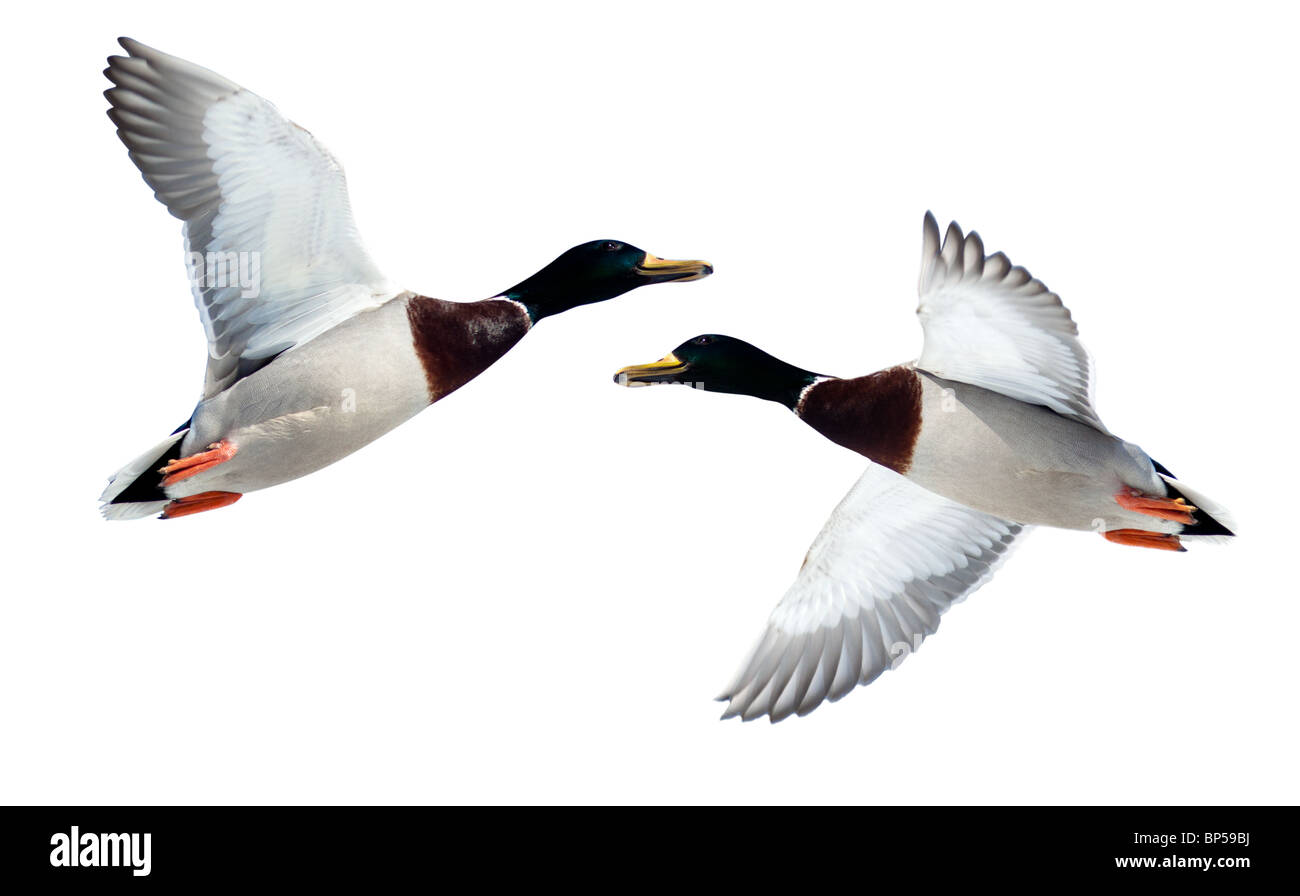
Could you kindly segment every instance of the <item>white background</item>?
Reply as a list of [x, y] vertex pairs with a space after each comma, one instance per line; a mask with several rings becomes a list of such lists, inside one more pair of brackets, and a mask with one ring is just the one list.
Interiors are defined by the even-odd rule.
[[[1175, 802], [1296, 802], [1296, 669], [1294, 332], [1297, 296], [1296, 14], [1281, 7], [928, 5], [914, 11], [828, 4], [223, 4], [121, 4], [17, 13], [4, 56], [6, 317], [3, 364], [4, 592], [0, 623], [0, 796], [6, 802]], [[672, 388], [620, 390], [609, 379], [620, 365], [652, 360], [698, 332], [729, 332], [818, 371], [853, 376], [916, 356], [921, 340], [912, 309], [925, 209], [980, 233], [1063, 295], [1099, 365], [1098, 408], [1110, 427], [1234, 510], [1246, 535], [1233, 546], [1178, 555], [1120, 547], [1087, 533], [1041, 530], [899, 670], [802, 720], [720, 724], [713, 701], [797, 570], [806, 547], [864, 464], [770, 403]], [[394, 280], [436, 297], [477, 299], [514, 284], [578, 241], [616, 237], [666, 257], [707, 257], [718, 273], [703, 283], [654, 287], [547, 321], [480, 379], [367, 449], [317, 474], [181, 522], [104, 523], [94, 501], [108, 475], [187, 418], [201, 383], [205, 345], [187, 290], [177, 221], [152, 199], [106, 119], [101, 71], [119, 33], [197, 61], [258, 92], [322, 139], [347, 166], [356, 218], [375, 259]]]

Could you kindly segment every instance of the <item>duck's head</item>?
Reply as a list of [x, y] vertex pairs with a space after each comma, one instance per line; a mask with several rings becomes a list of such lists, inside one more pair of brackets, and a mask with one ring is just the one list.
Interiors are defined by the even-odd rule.
[[821, 376], [784, 362], [744, 341], [724, 335], [705, 334], [684, 342], [659, 361], [626, 367], [615, 373], [614, 382], [630, 387], [672, 383], [688, 385], [701, 390], [749, 395], [781, 403], [792, 409], [797, 406], [802, 391]]
[[712, 266], [702, 261], [673, 261], [659, 258], [630, 244], [615, 240], [597, 240], [572, 247], [536, 274], [501, 294], [524, 305], [533, 321], [582, 305], [608, 300], [638, 287], [656, 283], [702, 279], [713, 272]]

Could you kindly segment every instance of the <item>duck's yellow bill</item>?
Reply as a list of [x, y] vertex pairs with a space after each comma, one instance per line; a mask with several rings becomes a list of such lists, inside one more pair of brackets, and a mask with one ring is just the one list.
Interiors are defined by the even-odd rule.
[[690, 366], [671, 353], [660, 360], [649, 364], [628, 366], [618, 371], [613, 378], [616, 383], [629, 387], [650, 385], [665, 382], [674, 382], [677, 376], [686, 372]]
[[670, 281], [685, 281], [701, 279], [713, 273], [713, 268], [709, 263], [697, 260], [680, 261], [663, 259], [648, 253], [642, 261], [636, 266], [637, 274], [652, 278], [657, 282]]

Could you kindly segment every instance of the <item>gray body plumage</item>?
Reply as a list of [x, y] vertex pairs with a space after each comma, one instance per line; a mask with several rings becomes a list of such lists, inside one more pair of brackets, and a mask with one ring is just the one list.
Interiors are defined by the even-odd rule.
[[922, 386], [922, 425], [907, 477], [930, 491], [973, 508], [1019, 523], [1082, 530], [1107, 531], [1128, 528], [1169, 533], [1180, 532], [1181, 524], [1125, 510], [1114, 496], [1129, 487], [1150, 495], [1165, 495], [1166, 489], [1148, 457], [1139, 447], [1076, 419], [983, 388], [941, 378], [918, 370]]
[[312, 473], [352, 453], [414, 416], [430, 404], [425, 374], [414, 351], [406, 307], [412, 295], [405, 294], [372, 311], [362, 312], [304, 345], [279, 355], [273, 362], [198, 405], [181, 448], [181, 457], [201, 452], [210, 444], [225, 440], [238, 450], [232, 459], [165, 488], [168, 497], [175, 498], [209, 491], [248, 492], [266, 488]]

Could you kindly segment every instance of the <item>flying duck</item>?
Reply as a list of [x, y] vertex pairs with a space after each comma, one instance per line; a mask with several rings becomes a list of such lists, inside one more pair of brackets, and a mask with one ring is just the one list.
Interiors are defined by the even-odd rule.
[[604, 301], [646, 284], [700, 279], [713, 271], [704, 261], [666, 261], [618, 240], [598, 240], [573, 247], [533, 276], [485, 301], [445, 302], [396, 287], [380, 273], [362, 246], [351, 213], [342, 167], [310, 133], [283, 117], [271, 103], [206, 69], [125, 38], [119, 41], [129, 55], [108, 58], [110, 118], [156, 198], [181, 220], [192, 289], [209, 344], [205, 385], [194, 414], [165, 440], [117, 472], [100, 498], [107, 519], [174, 518], [227, 506], [245, 494], [305, 476], [360, 449], [481, 373], [519, 341], [539, 320], [581, 305]]
[[1077, 337], [1077, 327], [1057, 295], [1001, 253], [986, 255], [980, 237], [951, 223], [942, 242], [934, 216], [924, 216], [918, 315], [925, 335], [921, 356], [915, 362], [848, 379], [812, 373], [726, 335], [693, 337], [658, 362], [624, 368], [614, 378], [622, 384], [688, 383], [701, 390], [749, 395], [783, 404], [828, 439], [872, 461], [816, 538], [795, 581], [772, 614], [758, 645], [719, 699], [730, 701], [723, 718], [802, 715], [895, 667], [937, 628], [941, 614], [986, 582], [1014, 544], [1033, 525], [1095, 531], [1116, 544], [1182, 552], [1184, 541], [1225, 539], [1234, 534], [1228, 515], [1130, 442], [1109, 433], [1092, 406], [1090, 359]]

